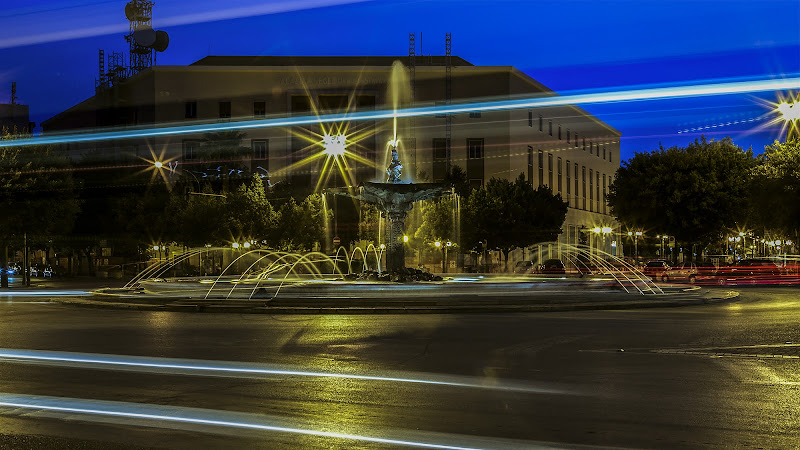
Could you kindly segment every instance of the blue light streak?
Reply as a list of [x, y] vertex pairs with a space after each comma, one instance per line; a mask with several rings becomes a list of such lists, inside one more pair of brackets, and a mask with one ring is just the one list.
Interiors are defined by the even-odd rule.
[[590, 93], [496, 101], [489, 101], [461, 104], [422, 107], [397, 110], [384, 110], [372, 112], [355, 112], [325, 115], [215, 123], [98, 132], [51, 135], [45, 135], [33, 138], [0, 141], [0, 147], [10, 147], [72, 143], [165, 136], [177, 136], [190, 134], [261, 128], [286, 127], [313, 124], [348, 121], [377, 120], [410, 117], [415, 117], [483, 111], [498, 111], [529, 108], [638, 101], [676, 99], [680, 98], [800, 89], [800, 77], [768, 80], [756, 80], [673, 87], [665, 87], [594, 93]]
[[105, 368], [115, 370], [129, 370], [147, 372], [166, 371], [172, 373], [206, 376], [259, 376], [270, 375], [345, 379], [435, 385], [469, 388], [551, 394], [570, 394], [570, 392], [548, 387], [536, 387], [525, 384], [492, 380], [492, 385], [467, 381], [466, 377], [442, 376], [438, 379], [426, 378], [413, 378], [406, 376], [386, 376], [322, 372], [248, 364], [226, 361], [207, 361], [197, 360], [82, 353], [30, 350], [0, 349], [0, 359], [8, 362], [46, 364], [58, 366], [89, 368]]
[[[415, 447], [454, 450], [474, 450], [479, 448], [445, 444], [411, 441], [392, 438], [385, 438], [266, 424], [249, 421], [229, 420], [232, 416], [240, 417], [245, 414], [181, 407], [167, 407], [160, 405], [152, 405], [105, 401], [70, 399], [53, 397], [10, 394], [0, 394], [0, 406], [52, 412], [121, 418], [136, 419], [228, 427], [306, 435]], [[219, 418], [215, 419], [206, 418], [210, 413]], [[246, 415], [255, 419], [260, 416]]]
[[90, 291], [78, 290], [11, 290], [9, 291], [0, 291], [0, 297], [31, 297], [54, 296], [85, 296], [90, 295]]

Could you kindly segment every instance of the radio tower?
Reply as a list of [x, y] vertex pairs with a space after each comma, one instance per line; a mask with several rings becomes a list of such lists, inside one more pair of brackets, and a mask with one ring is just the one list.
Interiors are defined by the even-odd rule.
[[[446, 95], [445, 102], [448, 107], [451, 103], [452, 97], [452, 72], [451, 49], [451, 33], [446, 33], [446, 45], [445, 60], [446, 76], [445, 80], [446, 84]], [[452, 117], [451, 113], [446, 113], [446, 160], [445, 173], [449, 174], [451, 170], [451, 139]]]
[[130, 22], [129, 33], [125, 38], [129, 45], [129, 76], [135, 75], [143, 70], [152, 66], [154, 49], [151, 47], [155, 39], [155, 32], [152, 28], [152, 12], [153, 2], [146, 0], [133, 0], [126, 4], [125, 10], [126, 16]]
[[[415, 103], [415, 78], [416, 66], [415, 33], [409, 33], [409, 55], [410, 77], [411, 99], [411, 103], [410, 107], [413, 108]], [[411, 146], [410, 150], [413, 152], [414, 170], [417, 171], [416, 158], [416, 139], [415, 135], [416, 127], [416, 121], [414, 116], [412, 114], [411, 121], [411, 131], [410, 129]]]

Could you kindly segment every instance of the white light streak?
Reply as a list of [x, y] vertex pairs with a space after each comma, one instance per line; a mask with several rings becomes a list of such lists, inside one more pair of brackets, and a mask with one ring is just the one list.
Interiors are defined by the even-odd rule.
[[105, 140], [127, 139], [160, 136], [171, 136], [232, 130], [243, 130], [259, 128], [288, 127], [292, 126], [335, 122], [392, 119], [402, 117], [418, 117], [449, 113], [453, 114], [480, 111], [495, 111], [558, 106], [672, 99], [680, 98], [800, 89], [800, 78], [746, 81], [675, 87], [642, 89], [623, 91], [544, 97], [450, 105], [433, 106], [394, 110], [332, 114], [320, 116], [311, 116], [190, 125], [119, 131], [68, 134], [58, 135], [46, 135], [32, 138], [0, 141], [0, 147], [7, 147], [100, 141]]
[[[176, 407], [119, 402], [72, 399], [53, 397], [10, 394], [0, 394], [0, 406], [39, 411], [134, 419], [227, 427], [307, 435], [414, 447], [457, 450], [471, 450], [479, 448], [439, 443], [410, 441], [401, 439], [359, 435], [260, 423], [259, 418], [263, 420], [264, 416], [248, 415], [223, 411], [206, 410], [194, 408]], [[250, 417], [251, 421], [234, 420], [243, 416]], [[465, 440], [470, 437], [453, 436]]]
[[390, 376], [322, 372], [228, 361], [211, 361], [150, 357], [30, 350], [0, 349], [0, 359], [8, 362], [46, 364], [57, 366], [138, 371], [143, 372], [163, 372], [205, 376], [235, 376], [258, 377], [269, 375], [284, 376], [328, 378], [450, 386], [455, 387], [551, 394], [573, 394], [570, 392], [550, 387], [540, 387], [514, 382], [505, 382], [494, 379], [489, 383], [471, 381], [471, 377], [443, 376], [434, 377], [427, 374], [425, 378], [402, 375]]

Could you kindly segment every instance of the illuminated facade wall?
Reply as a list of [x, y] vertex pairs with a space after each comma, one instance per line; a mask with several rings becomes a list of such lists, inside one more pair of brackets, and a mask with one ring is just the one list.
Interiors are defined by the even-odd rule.
[[[179, 124], [307, 115], [326, 112], [360, 111], [391, 108], [395, 97], [401, 107], [412, 106], [407, 87], [394, 97], [388, 86], [409, 86], [408, 72], [401, 71], [392, 76], [392, 62], [399, 59], [408, 65], [408, 58], [308, 57], [207, 57], [190, 66], [156, 66], [44, 122], [44, 131], [124, 125]], [[571, 205], [563, 229], [562, 242], [578, 243], [581, 227], [616, 226], [603, 199], [619, 163], [619, 132], [579, 108], [566, 106], [525, 110], [452, 114], [450, 164], [462, 167], [473, 184], [479, 185], [494, 177], [514, 179], [522, 174], [535, 185], [548, 185]], [[320, 146], [309, 148], [298, 127], [247, 130], [243, 145], [251, 150], [247, 162], [254, 171], [258, 166], [269, 171], [273, 182], [290, 179], [293, 183], [314, 185], [322, 163], [290, 167], [304, 157], [321, 150]], [[475, 66], [454, 56], [452, 72], [452, 103], [476, 100], [501, 100], [524, 96], [551, 96], [557, 94], [511, 66]], [[446, 164], [446, 118], [430, 116], [400, 120], [397, 129], [405, 179], [413, 181], [437, 181], [443, 177]], [[201, 170], [206, 163], [201, 160], [200, 136], [171, 136], [139, 142], [101, 144], [102, 150], [123, 159], [128, 154], [147, 156], [149, 151], [178, 159], [181, 168]], [[351, 177], [357, 183], [383, 179], [389, 156], [387, 143], [393, 136], [393, 124], [389, 121], [352, 124], [349, 129], [362, 136], [358, 146], [349, 148], [375, 164], [375, 168], [353, 163]], [[415, 106], [444, 105], [446, 88], [443, 57], [417, 57], [414, 102]], [[98, 146], [91, 144], [70, 148], [76, 154]], [[611, 235], [604, 245], [593, 245], [611, 251]], [[334, 176], [332, 184], [345, 184], [341, 177]], [[306, 128], [319, 132], [317, 125]]]

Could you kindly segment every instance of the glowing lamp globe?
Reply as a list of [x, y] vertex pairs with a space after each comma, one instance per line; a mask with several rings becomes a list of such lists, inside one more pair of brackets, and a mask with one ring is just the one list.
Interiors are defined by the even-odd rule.
[[797, 104], [781, 103], [778, 107], [779, 112], [782, 114], [784, 120], [789, 121], [800, 119], [800, 107], [797, 106]]
[[155, 163], [154, 161], [154, 166], [158, 169], [162, 168], [163, 167], [163, 163], [160, 161], [156, 161]]
[[346, 137], [343, 135], [338, 135], [332, 136], [327, 134], [323, 136], [323, 141], [324, 153], [327, 155], [336, 157], [343, 156], [345, 152], [346, 145]]

